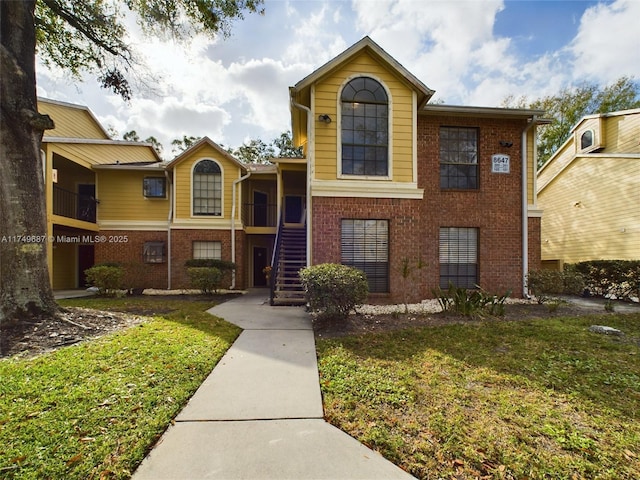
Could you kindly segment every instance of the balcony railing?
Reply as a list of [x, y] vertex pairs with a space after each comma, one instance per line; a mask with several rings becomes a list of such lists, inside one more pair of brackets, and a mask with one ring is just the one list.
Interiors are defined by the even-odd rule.
[[96, 223], [96, 206], [98, 202], [94, 197], [86, 195], [80, 195], [74, 192], [68, 191], [54, 185], [53, 188], [53, 214], [61, 216], [93, 223]]
[[242, 210], [242, 219], [245, 226], [266, 227], [276, 227], [277, 223], [277, 204], [262, 204], [244, 203]]

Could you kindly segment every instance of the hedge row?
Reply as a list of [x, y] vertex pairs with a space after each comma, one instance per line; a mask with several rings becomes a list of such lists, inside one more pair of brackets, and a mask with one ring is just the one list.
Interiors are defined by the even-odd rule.
[[543, 298], [553, 294], [581, 294], [591, 296], [599, 296], [627, 300], [640, 298], [640, 261], [614, 260], [596, 260], [581, 262], [574, 264], [566, 264], [563, 271], [542, 270], [529, 272], [528, 284], [533, 294], [539, 298]]

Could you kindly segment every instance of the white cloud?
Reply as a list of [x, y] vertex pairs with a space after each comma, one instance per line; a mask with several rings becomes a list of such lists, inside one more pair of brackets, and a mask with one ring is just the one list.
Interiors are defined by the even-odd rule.
[[640, 3], [636, 0], [619, 0], [611, 4], [599, 4], [588, 9], [582, 17], [577, 35], [571, 45], [571, 51], [575, 55], [574, 68], [574, 75], [576, 79], [585, 78], [601, 83], [610, 83], [622, 75], [640, 77], [640, 29], [637, 22], [640, 17]]
[[[586, 79], [608, 82], [624, 74], [640, 76], [640, 30], [635, 24], [640, 16], [640, 1], [622, 0], [589, 8], [583, 16], [566, 27], [577, 31], [574, 41], [536, 58], [517, 57], [511, 39], [494, 35], [497, 14], [504, 8], [516, 8], [517, 2], [505, 3], [501, 0], [471, 1], [414, 0], [292, 1], [266, 0], [264, 16], [251, 15], [236, 23], [231, 37], [223, 40], [197, 36], [184, 45], [145, 37], [128, 17], [130, 41], [144, 58], [153, 89], [137, 91], [129, 104], [97, 86], [96, 80], [89, 75], [81, 82], [72, 82], [59, 70], [38, 68], [39, 93], [55, 99], [87, 105], [107, 127], [112, 126], [122, 133], [135, 129], [141, 138], [156, 136], [170, 152], [170, 142], [185, 135], [206, 135], [219, 143], [235, 147], [247, 139], [259, 137], [268, 142], [290, 127], [288, 88], [366, 35], [370, 37], [428, 86], [436, 90], [436, 99], [444, 99], [447, 103], [498, 106], [507, 95], [526, 96], [531, 99], [556, 92], [569, 83]], [[539, 35], [554, 35], [542, 26]]]

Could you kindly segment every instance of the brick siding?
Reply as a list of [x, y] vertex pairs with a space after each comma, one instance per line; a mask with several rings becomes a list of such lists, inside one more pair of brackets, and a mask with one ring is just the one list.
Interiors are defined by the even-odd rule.
[[[164, 242], [168, 250], [167, 231], [103, 231], [99, 233], [107, 238], [127, 238], [127, 242], [112, 242], [96, 243], [95, 248], [95, 263], [113, 262], [122, 263], [127, 271], [127, 275], [131, 275], [130, 283], [136, 288], [153, 288], [164, 289], [168, 288], [168, 262], [153, 264], [143, 262], [143, 249], [145, 242]], [[189, 289], [189, 281], [185, 264], [193, 255], [192, 241], [221, 241], [222, 260], [231, 261], [231, 235], [229, 230], [192, 230], [182, 229], [171, 231], [171, 254], [166, 257], [171, 259], [171, 289]], [[241, 231], [236, 231], [236, 250], [237, 254], [236, 271], [236, 288], [246, 288], [244, 269], [245, 265], [244, 252], [245, 234]], [[223, 288], [229, 288], [231, 280], [230, 274], [224, 281]]]
[[[340, 240], [341, 218], [389, 219], [390, 294], [373, 294], [369, 300], [383, 302], [403, 302], [407, 292], [409, 301], [416, 301], [433, 296], [431, 290], [439, 285], [439, 255], [438, 248], [440, 227], [466, 227], [479, 229], [479, 284], [485, 290], [496, 293], [503, 293], [509, 289], [516, 298], [522, 296], [522, 240], [521, 135], [526, 122], [475, 118], [418, 116], [418, 187], [424, 189], [424, 200], [341, 198], [314, 197], [312, 207], [313, 232], [323, 232], [313, 236], [313, 263], [340, 262]], [[479, 190], [441, 190], [439, 174], [439, 126], [479, 127]], [[540, 264], [540, 219], [529, 219], [529, 260], [531, 269]], [[496, 153], [505, 153], [511, 157], [509, 174], [491, 173], [491, 156]], [[414, 265], [419, 257], [426, 263], [426, 267], [414, 273], [414, 280], [405, 280], [401, 275], [402, 263], [406, 257]], [[512, 142], [512, 147], [504, 148], [498, 143], [502, 140]]]
[[95, 263], [115, 262], [125, 266], [125, 288], [152, 288], [167, 289], [167, 263], [143, 263], [143, 250], [145, 242], [167, 242], [167, 231], [114, 231], [102, 230], [99, 234], [107, 240], [95, 244]]

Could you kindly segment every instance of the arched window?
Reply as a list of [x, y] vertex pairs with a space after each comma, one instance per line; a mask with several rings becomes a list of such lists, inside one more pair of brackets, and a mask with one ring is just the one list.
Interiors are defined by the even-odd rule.
[[594, 141], [593, 131], [589, 130], [587, 130], [582, 134], [581, 139], [581, 150], [583, 150], [593, 145]]
[[368, 77], [357, 77], [346, 84], [342, 92], [341, 99], [342, 174], [347, 175], [380, 176], [388, 176], [389, 172], [388, 149], [389, 138], [388, 133], [388, 96], [383, 86], [377, 81]]
[[211, 160], [200, 160], [193, 169], [193, 214], [197, 215], [218, 216], [222, 216], [222, 178], [220, 166], [215, 162]]

